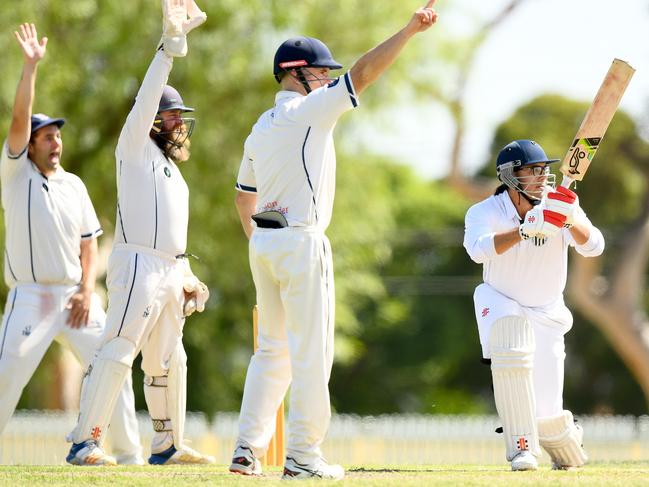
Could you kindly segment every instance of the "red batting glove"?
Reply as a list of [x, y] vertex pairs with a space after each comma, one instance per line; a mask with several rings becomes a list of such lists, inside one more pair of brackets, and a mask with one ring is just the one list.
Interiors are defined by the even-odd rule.
[[550, 192], [546, 197], [544, 207], [552, 211], [565, 215], [566, 219], [564, 226], [569, 229], [574, 224], [574, 215], [576, 208], [578, 205], [578, 198], [576, 193], [567, 188], [561, 186], [556, 189], [556, 192]]

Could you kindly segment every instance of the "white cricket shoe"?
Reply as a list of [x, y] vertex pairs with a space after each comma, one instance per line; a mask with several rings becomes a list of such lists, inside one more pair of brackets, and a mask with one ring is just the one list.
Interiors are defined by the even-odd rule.
[[319, 458], [311, 464], [303, 464], [299, 463], [294, 459], [290, 457], [286, 457], [282, 479], [285, 480], [312, 479], [335, 480], [342, 480], [344, 477], [344, 470], [342, 466], [338, 465], [329, 465], [323, 458]]
[[156, 453], [152, 453], [147, 462], [152, 465], [172, 465], [195, 464], [214, 464], [215, 462], [214, 456], [204, 455], [193, 449], [185, 445], [179, 450], [173, 446], [162, 452]]
[[97, 443], [95, 440], [88, 440], [78, 444], [73, 444], [66, 458], [67, 462], [73, 465], [84, 466], [112, 466], [117, 465], [116, 459], [114, 457], [107, 455]]
[[262, 474], [262, 466], [260, 460], [256, 458], [251, 448], [242, 445], [238, 445], [234, 452], [232, 462], [229, 468], [230, 472], [243, 475], [250, 475], [257, 476]]
[[512, 471], [532, 471], [538, 469], [538, 463], [536, 457], [528, 450], [523, 450], [514, 457], [511, 463], [511, 467]]

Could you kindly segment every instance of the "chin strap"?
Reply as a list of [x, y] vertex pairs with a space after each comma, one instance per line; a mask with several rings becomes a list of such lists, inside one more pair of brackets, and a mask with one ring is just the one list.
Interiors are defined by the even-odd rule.
[[526, 193], [522, 192], [519, 192], [519, 198], [521, 194], [532, 206], [536, 206], [540, 204], [541, 203], [541, 199], [536, 199], [529, 197]]
[[304, 75], [303, 70], [302, 68], [296, 68], [297, 77], [300, 82], [304, 88], [307, 94], [308, 94], [312, 91]]

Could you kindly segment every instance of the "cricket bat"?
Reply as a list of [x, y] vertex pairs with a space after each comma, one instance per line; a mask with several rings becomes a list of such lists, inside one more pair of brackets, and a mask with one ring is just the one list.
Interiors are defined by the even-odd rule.
[[635, 71], [627, 62], [615, 58], [599, 89], [576, 134], [572, 144], [562, 162], [560, 169], [564, 177], [561, 185], [568, 188], [573, 181], [581, 181], [588, 169], [611, 121], [617, 109], [621, 99]]

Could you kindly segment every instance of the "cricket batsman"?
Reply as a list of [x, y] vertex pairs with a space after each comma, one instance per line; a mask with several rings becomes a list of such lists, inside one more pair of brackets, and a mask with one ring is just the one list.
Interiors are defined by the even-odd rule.
[[107, 283], [109, 298], [106, 329], [102, 344], [89, 371], [82, 397], [78, 423], [71, 435], [73, 443], [66, 461], [76, 465], [113, 465], [115, 460], [103, 452], [101, 445], [119, 388], [130, 372], [134, 358], [141, 352], [145, 397], [155, 432], [151, 447], [150, 465], [214, 463], [214, 459], [187, 447], [183, 439], [186, 399], [186, 357], [182, 342], [184, 317], [195, 311], [202, 311], [209, 294], [207, 287], [192, 274], [186, 256], [189, 190], [178, 168], [189, 159], [189, 140], [195, 121], [183, 115], [194, 110], [185, 105], [178, 91], [166, 84], [175, 57], [185, 56], [187, 52], [186, 33], [207, 19], [192, 0], [163, 0], [163, 36], [160, 46], [151, 63], [120, 135], [116, 150], [118, 197], [115, 243], [108, 265]]
[[472, 260], [483, 265], [483, 283], [476, 288], [474, 295], [475, 311], [483, 357], [490, 359], [496, 408], [503, 425], [507, 459], [514, 471], [537, 470], [541, 446], [549, 453], [554, 469], [566, 469], [583, 466], [588, 459], [582, 445], [583, 429], [574, 422], [572, 413], [563, 408], [563, 388], [565, 351], [564, 336], [572, 326], [572, 315], [563, 302], [563, 292], [566, 284], [568, 247], [572, 247], [584, 257], [596, 257], [604, 251], [604, 240], [601, 232], [590, 221], [580, 206], [577, 195], [569, 189], [555, 186], [549, 165], [559, 159], [549, 159], [539, 144], [530, 140], [516, 140], [504, 147], [497, 156], [496, 171], [501, 184], [492, 196], [472, 206], [466, 214], [464, 246]]

